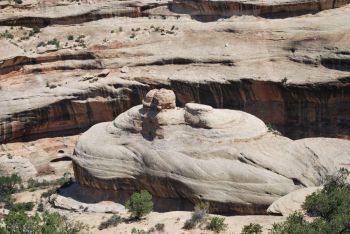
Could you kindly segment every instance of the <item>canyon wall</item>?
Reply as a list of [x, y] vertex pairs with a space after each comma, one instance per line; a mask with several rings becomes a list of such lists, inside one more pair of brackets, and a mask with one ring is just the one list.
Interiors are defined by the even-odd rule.
[[[192, 101], [220, 108], [240, 109], [257, 116], [284, 134], [294, 139], [305, 137], [322, 136], [349, 138], [350, 128], [350, 67], [350, 28], [348, 22], [350, 18], [350, 9], [346, 1], [319, 2], [303, 1], [268, 2], [259, 4], [236, 1], [170, 1], [124, 2], [66, 3], [59, 5], [38, 0], [27, 4], [1, 3], [0, 28], [0, 135], [0, 142], [28, 140], [48, 136], [60, 136], [80, 133], [96, 123], [111, 120], [124, 111], [140, 103], [146, 92], [151, 89], [165, 87], [174, 90], [179, 107]], [[205, 23], [195, 20], [195, 15], [218, 18], [233, 17]], [[291, 17], [311, 12], [316, 14]], [[42, 27], [35, 30], [34, 26]]]

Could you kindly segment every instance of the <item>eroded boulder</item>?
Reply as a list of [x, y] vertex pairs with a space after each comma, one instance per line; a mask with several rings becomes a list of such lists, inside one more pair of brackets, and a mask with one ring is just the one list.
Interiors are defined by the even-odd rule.
[[158, 108], [158, 103], [174, 103], [169, 99], [164, 102], [156, 101], [157, 105], [152, 104], [158, 90], [152, 90], [146, 97], [143, 104], [132, 108], [118, 116], [113, 122], [97, 124], [82, 135], [77, 143], [73, 157], [75, 174], [78, 181], [82, 186], [123, 194], [144, 189], [150, 191], [156, 198], [180, 200], [194, 204], [200, 200], [209, 201], [213, 212], [224, 214], [263, 214], [271, 203], [296, 189], [319, 186], [324, 175], [331, 173], [350, 162], [350, 141], [326, 138], [303, 139], [295, 141], [270, 132], [261, 120], [245, 112], [232, 110], [217, 109], [204, 105], [189, 103], [183, 108], [164, 105]]

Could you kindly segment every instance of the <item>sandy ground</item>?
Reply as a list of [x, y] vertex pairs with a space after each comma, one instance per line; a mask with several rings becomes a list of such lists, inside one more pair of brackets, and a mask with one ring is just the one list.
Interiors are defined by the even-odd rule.
[[[161, 223], [165, 225], [165, 233], [171, 234], [175, 233], [194, 234], [198, 234], [215, 233], [211, 231], [205, 230], [205, 226], [189, 231], [182, 229], [185, 221], [190, 218], [192, 212], [178, 211], [171, 212], [161, 213], [154, 212], [150, 213], [143, 221], [128, 223], [123, 223], [115, 227], [109, 228], [101, 231], [97, 229], [102, 220], [107, 220], [112, 214], [71, 214], [69, 215], [72, 219], [80, 221], [94, 227], [89, 230], [93, 233], [108, 233], [127, 234], [131, 233], [132, 228], [141, 229], [147, 231], [158, 223]], [[273, 223], [283, 221], [285, 217], [279, 216], [233, 216], [225, 217], [225, 223], [228, 224], [226, 231], [221, 233], [233, 234], [240, 233], [244, 225], [251, 223], [260, 223], [264, 228], [264, 233], [268, 233], [268, 229], [271, 228]]]
[[[45, 207], [51, 211], [57, 211], [66, 216], [71, 220], [79, 221], [88, 225], [89, 227], [89, 233], [103, 233], [130, 234], [132, 229], [134, 228], [147, 231], [151, 228], [160, 223], [165, 225], [165, 233], [170, 234], [175, 234], [179, 233], [188, 234], [208, 234], [213, 232], [205, 229], [205, 225], [204, 225], [193, 230], [185, 230], [182, 228], [186, 220], [191, 217], [191, 212], [183, 211], [163, 212], [165, 213], [152, 212], [140, 221], [120, 224], [116, 227], [112, 227], [104, 230], [98, 230], [98, 227], [102, 221], [107, 220], [113, 214], [99, 213], [73, 212], [67, 210], [57, 209], [50, 207]], [[260, 223], [264, 228], [264, 233], [268, 233], [268, 229], [273, 225], [271, 224], [285, 220], [285, 217], [279, 216], [274, 216], [256, 215], [254, 216], [225, 216], [225, 223], [228, 225], [226, 231], [221, 233], [234, 234], [239, 234], [244, 226], [250, 223]], [[45, 189], [43, 190], [39, 190], [32, 192], [27, 191], [15, 194], [14, 196], [17, 202], [27, 202], [31, 201], [37, 203], [40, 201], [40, 196], [42, 192], [46, 191]], [[122, 212], [118, 214], [124, 218], [128, 218], [128, 212]]]

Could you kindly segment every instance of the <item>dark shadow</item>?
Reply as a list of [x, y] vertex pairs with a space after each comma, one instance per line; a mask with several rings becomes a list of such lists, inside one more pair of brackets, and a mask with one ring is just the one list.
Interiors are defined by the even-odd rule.
[[321, 64], [325, 67], [329, 69], [331, 69], [343, 71], [350, 71], [350, 56], [347, 58], [322, 58], [321, 60]]
[[[62, 196], [71, 198], [77, 201], [90, 204], [97, 203], [104, 201], [112, 201], [124, 205], [134, 191], [127, 191], [105, 190], [101, 190], [93, 188], [85, 187], [80, 186], [78, 183], [73, 183], [66, 187], [58, 189], [58, 193]], [[153, 196], [154, 209], [153, 210], [157, 212], [182, 211], [192, 211], [194, 207], [193, 204], [186, 200], [181, 198], [162, 198]]]
[[64, 161], [72, 161], [72, 159], [68, 156], [64, 156], [62, 157], [56, 158], [51, 160], [50, 162], [52, 163]]
[[143, 116], [142, 121], [142, 128], [141, 133], [145, 140], [152, 141], [157, 135], [156, 130], [159, 129], [159, 124], [155, 121], [156, 119], [156, 117], [159, 112], [159, 110], [148, 108], [143, 108], [139, 111], [142, 116]]
[[[233, 16], [238, 16], [249, 15], [272, 19], [280, 19], [299, 16], [307, 14], [315, 14], [323, 10], [321, 5], [316, 2], [306, 2], [288, 3], [277, 5], [269, 5], [249, 3], [245, 2], [223, 1], [211, 1], [191, 0], [186, 1], [175, 1], [169, 4], [169, 9], [174, 12], [180, 14], [186, 14], [190, 15], [192, 19], [202, 22], [211, 22], [223, 18], [229, 18]], [[210, 12], [206, 12], [202, 9], [210, 9]]]

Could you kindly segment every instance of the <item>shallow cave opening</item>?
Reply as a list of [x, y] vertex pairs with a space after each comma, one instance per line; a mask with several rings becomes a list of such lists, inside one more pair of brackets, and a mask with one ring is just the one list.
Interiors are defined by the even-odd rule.
[[51, 160], [50, 162], [52, 163], [64, 161], [72, 161], [72, 159], [68, 156], [64, 156], [62, 157], [56, 158]]

